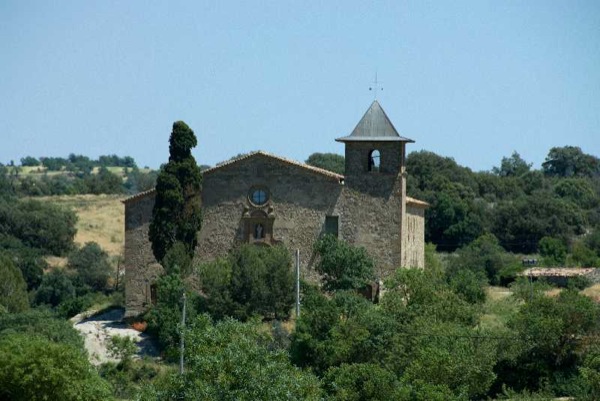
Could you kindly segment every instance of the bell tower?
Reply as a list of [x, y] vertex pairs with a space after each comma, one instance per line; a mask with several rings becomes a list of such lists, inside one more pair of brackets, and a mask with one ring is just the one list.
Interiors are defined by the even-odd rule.
[[[345, 143], [345, 181], [346, 185], [355, 189], [368, 192], [376, 191], [381, 185], [388, 186], [391, 181], [402, 180], [405, 173], [405, 144], [415, 142], [410, 139], [400, 136], [377, 100], [374, 100], [350, 135], [336, 139], [336, 141]], [[405, 189], [403, 193], [405, 198]]]

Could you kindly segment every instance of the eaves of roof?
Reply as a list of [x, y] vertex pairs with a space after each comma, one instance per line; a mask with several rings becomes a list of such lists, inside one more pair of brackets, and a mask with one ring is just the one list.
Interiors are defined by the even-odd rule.
[[428, 208], [430, 205], [429, 203], [415, 198], [409, 197], [407, 195], [406, 200], [407, 204], [412, 206], [424, 208]]

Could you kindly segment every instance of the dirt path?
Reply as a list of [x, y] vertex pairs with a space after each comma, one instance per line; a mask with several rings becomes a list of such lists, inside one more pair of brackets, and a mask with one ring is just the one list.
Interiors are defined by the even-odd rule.
[[148, 335], [139, 332], [129, 327], [122, 321], [124, 309], [113, 309], [101, 314], [89, 317], [94, 312], [86, 312], [76, 316], [71, 319], [75, 329], [79, 331], [84, 338], [85, 343], [85, 347], [88, 352], [91, 364], [97, 365], [109, 361], [117, 361], [110, 356], [107, 350], [109, 340], [111, 336], [117, 335], [130, 337], [138, 347], [137, 359], [143, 356], [158, 357], [158, 352]]

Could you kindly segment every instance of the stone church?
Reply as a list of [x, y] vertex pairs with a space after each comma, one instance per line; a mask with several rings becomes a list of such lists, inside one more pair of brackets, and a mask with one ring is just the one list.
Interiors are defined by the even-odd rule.
[[[196, 257], [199, 261], [210, 260], [224, 255], [237, 244], [248, 243], [266, 245], [283, 243], [290, 251], [299, 250], [303, 275], [315, 277], [313, 244], [322, 234], [329, 233], [353, 245], [365, 247], [376, 262], [376, 272], [379, 277], [385, 277], [398, 267], [424, 267], [424, 211], [428, 203], [406, 196], [405, 146], [413, 140], [400, 136], [378, 102], [374, 101], [350, 135], [335, 140], [345, 144], [345, 174], [341, 175], [261, 151], [253, 152], [223, 163], [204, 171], [202, 195], [203, 224], [198, 236]], [[151, 190], [133, 196], [125, 200], [125, 261], [126, 317], [134, 316], [146, 310], [155, 297], [155, 280], [162, 272], [162, 268], [153, 257], [148, 235], [155, 193]]]

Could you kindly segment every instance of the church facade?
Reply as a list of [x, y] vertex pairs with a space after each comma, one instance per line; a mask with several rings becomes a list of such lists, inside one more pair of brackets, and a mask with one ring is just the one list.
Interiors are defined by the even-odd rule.
[[[312, 245], [323, 234], [331, 234], [353, 245], [365, 247], [376, 262], [376, 274], [383, 279], [399, 267], [424, 267], [424, 213], [427, 203], [408, 197], [406, 191], [405, 146], [414, 141], [400, 136], [378, 102], [374, 101], [351, 134], [335, 140], [345, 144], [345, 174], [341, 175], [261, 151], [253, 152], [204, 171], [202, 194], [203, 225], [198, 235], [196, 258], [200, 261], [211, 260], [224, 255], [237, 245], [245, 243], [265, 245], [283, 244], [291, 251], [299, 250], [302, 271], [305, 276], [317, 278], [313, 268], [316, 260]], [[138, 315], [149, 307], [155, 296], [154, 282], [162, 273], [162, 268], [153, 257], [148, 235], [155, 193], [151, 190], [133, 196], [125, 200], [125, 271], [126, 317]]]

